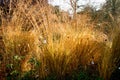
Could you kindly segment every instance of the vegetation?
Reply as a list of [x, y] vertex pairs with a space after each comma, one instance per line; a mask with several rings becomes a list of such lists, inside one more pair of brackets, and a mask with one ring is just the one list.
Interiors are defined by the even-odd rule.
[[[84, 10], [78, 14], [76, 11], [77, 2], [71, 0], [71, 5], [74, 10], [73, 19], [69, 14], [69, 13], [60, 11], [58, 6], [54, 7], [44, 2], [48, 0], [41, 1], [41, 0], [32, 1], [34, 0], [21, 0], [15, 1], [10, 0], [7, 12], [6, 7], [2, 6], [0, 12], [0, 22], [1, 20], [0, 29], [0, 80], [57, 80], [115, 80], [119, 80], [119, 78], [113, 77], [116, 71], [120, 65], [120, 36], [119, 19], [114, 21], [115, 17], [114, 17], [113, 13], [109, 13], [109, 15], [104, 12], [104, 5], [101, 10], [97, 11], [88, 6], [84, 8]], [[107, 20], [104, 15], [108, 16]], [[112, 29], [107, 27], [112, 26]], [[101, 14], [105, 14], [103, 15], [101, 17]], [[10, 5], [14, 4], [14, 6]], [[105, 4], [108, 5], [108, 3]]]

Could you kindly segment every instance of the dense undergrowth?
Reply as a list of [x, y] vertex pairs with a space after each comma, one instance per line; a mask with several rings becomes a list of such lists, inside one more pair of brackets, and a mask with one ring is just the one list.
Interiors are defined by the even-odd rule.
[[112, 33], [113, 33], [112, 39], [109, 39], [108, 35], [103, 32], [98, 30], [98, 29], [93, 28], [95, 27], [94, 22], [92, 22], [90, 17], [89, 14], [76, 14], [77, 18], [70, 18], [68, 14], [65, 12], [56, 12], [52, 6], [48, 5], [41, 5], [41, 3], [37, 2], [33, 5], [31, 1], [30, 0], [25, 2], [21, 0], [18, 0], [18, 1], [14, 7], [11, 6], [11, 8], [9, 12], [5, 14], [3, 10], [1, 8], [1, 24], [0, 28], [2, 28], [2, 33], [1, 33], [3, 45], [0, 45], [1, 46], [5, 46], [1, 49], [4, 49], [4, 53], [0, 52], [0, 54], [2, 58], [0, 62], [0, 71], [1, 69], [0, 75], [2, 74], [1, 78], [0, 79], [7, 80], [110, 80], [113, 73], [119, 66], [120, 64], [120, 36], [119, 27], [117, 26], [114, 27], [118, 29], [114, 29]]

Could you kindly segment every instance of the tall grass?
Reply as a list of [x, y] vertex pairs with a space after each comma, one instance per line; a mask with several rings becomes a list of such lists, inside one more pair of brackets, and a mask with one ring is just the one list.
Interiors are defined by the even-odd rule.
[[[100, 69], [100, 75], [103, 77], [108, 76], [106, 75], [109, 62], [112, 63], [110, 60], [116, 59], [115, 58], [115, 56], [118, 56], [117, 52], [116, 52], [115, 47], [119, 44], [115, 44], [119, 41], [115, 41], [116, 39], [113, 41], [112, 52], [109, 52], [109, 49], [106, 48], [108, 41], [107, 43], [106, 39], [108, 40], [107, 36], [103, 33], [98, 31], [95, 31], [93, 28], [94, 26], [89, 17], [87, 14], [77, 15], [76, 14], [77, 18], [76, 20], [72, 19], [70, 19], [68, 15], [65, 19], [64, 17], [64, 13], [58, 12], [60, 14], [56, 14], [53, 7], [49, 6], [42, 6], [40, 2], [36, 2], [35, 4], [32, 4], [32, 0], [27, 1], [19, 0], [16, 4], [16, 8], [13, 8], [13, 12], [10, 18], [9, 19], [2, 17], [2, 21], [3, 33], [3, 39], [5, 47], [4, 59], [5, 63], [6, 70], [7, 76], [12, 76], [12, 79], [18, 78], [25, 77], [26, 74], [30, 72], [30, 76], [36, 78], [36, 75], [40, 79], [45, 79], [49, 76], [53, 76], [57, 80], [65, 80], [65, 77], [70, 76], [74, 73], [72, 72], [82, 69], [86, 70], [90, 68], [88, 67], [94, 66], [94, 69], [98, 71], [99, 64], [100, 66], [99, 71]], [[104, 36], [102, 37], [98, 37], [99, 35]], [[114, 57], [113, 53], [116, 53]], [[101, 70], [103, 70], [103, 74], [102, 72]], [[119, 35], [117, 39], [118, 40]], [[8, 20], [9, 22], [6, 21]], [[38, 65], [37, 67], [35, 66]], [[93, 73], [95, 72], [90, 72]]]
[[[49, 31], [49, 35], [48, 33], [47, 36], [46, 43], [44, 43], [43, 52], [45, 62], [46, 69], [48, 73], [46, 74], [51, 75], [56, 75], [54, 76], [58, 79], [56, 80], [63, 79], [71, 74], [72, 76], [72, 72], [79, 69], [81, 65], [83, 70], [84, 69], [86, 70], [89, 66], [90, 65], [97, 65], [101, 59], [101, 55], [104, 51], [104, 44], [102, 43], [97, 42], [93, 36], [93, 35], [90, 34], [89, 30], [84, 32], [84, 31], [79, 32], [75, 32], [74, 29], [70, 28], [65, 28], [65, 30], [63, 26], [62, 31], [59, 27], [56, 31], [56, 28], [53, 28], [55, 29], [55, 33], [52, 29], [53, 32]], [[94, 64], [90, 63], [93, 62], [94, 62]], [[97, 66], [94, 68], [97, 69]], [[62, 32], [63, 31], [65, 32]]]
[[99, 74], [103, 77], [104, 77], [105, 80], [109, 80], [110, 79], [113, 72], [119, 67], [120, 63], [120, 45], [119, 47], [120, 43], [119, 41], [120, 39], [120, 31], [119, 33], [120, 28], [119, 27], [115, 27], [117, 28], [113, 31], [113, 36], [114, 34], [113, 38], [112, 45], [111, 47], [106, 49], [106, 52], [103, 57], [102, 63], [101, 67], [102, 65], [101, 70], [103, 71], [99, 72], [102, 74]]
[[35, 57], [35, 58], [39, 55], [37, 54], [38, 52], [38, 37], [35, 31], [28, 31], [30, 32], [21, 31], [21, 28], [19, 27], [14, 28], [13, 26], [11, 27], [12, 26], [7, 26], [7, 28], [4, 28], [3, 33], [3, 40], [5, 47], [4, 46], [5, 52], [3, 55], [5, 67], [6, 68], [5, 70], [8, 74], [7, 73], [6, 77], [10, 77], [11, 75], [11, 79], [13, 79], [20, 78], [24, 72], [32, 70], [32, 66], [35, 66], [33, 65], [29, 62], [31, 58]]

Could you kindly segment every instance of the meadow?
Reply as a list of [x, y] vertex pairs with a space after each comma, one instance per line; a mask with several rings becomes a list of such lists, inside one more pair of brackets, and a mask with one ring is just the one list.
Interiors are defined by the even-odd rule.
[[[14, 6], [11, 5], [7, 11], [3, 8], [1, 8], [0, 13], [0, 69], [0, 80], [113, 80], [112, 78], [113, 74], [116, 70], [119, 71], [118, 69], [120, 65], [120, 32], [119, 23], [117, 26], [114, 22], [113, 24], [114, 28], [110, 30], [110, 34], [104, 32], [104, 30], [100, 28], [96, 30], [96, 22], [92, 20], [92, 19], [88, 13], [76, 14], [75, 16], [77, 17], [71, 17], [67, 12], [61, 11], [60, 11], [52, 6], [47, 4], [42, 4], [39, 2], [37, 2], [33, 4], [31, 0], [27, 1], [18, 0], [18, 2], [14, 3]], [[102, 27], [105, 25], [100, 25], [98, 26]], [[114, 80], [119, 80], [118, 78]]]

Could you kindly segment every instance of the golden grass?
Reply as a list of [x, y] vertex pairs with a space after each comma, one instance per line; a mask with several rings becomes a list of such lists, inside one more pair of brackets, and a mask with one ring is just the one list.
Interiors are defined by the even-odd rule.
[[119, 64], [120, 60], [120, 31], [119, 33], [120, 28], [118, 27], [116, 27], [115, 31], [113, 33], [114, 36], [113, 37], [112, 45], [109, 49], [108, 46], [104, 55], [103, 54], [102, 59], [103, 57], [101, 67], [100, 74], [104, 79], [105, 80], [109, 80], [110, 79], [113, 72], [119, 67], [120, 63]]
[[[116, 44], [119, 43], [119, 36], [115, 37], [113, 41], [112, 52], [108, 50], [110, 50], [108, 37], [103, 33], [99, 31], [95, 31], [93, 28], [94, 26], [92, 22], [90, 20], [89, 16], [85, 14], [81, 15], [77, 15], [77, 20], [69, 19], [69, 17], [63, 18], [64, 14], [62, 13], [58, 16], [52, 12], [55, 10], [50, 7], [52, 6], [40, 6], [40, 3], [36, 3], [36, 5], [31, 5], [31, 0], [28, 2], [24, 2], [20, 1], [16, 4], [17, 6], [14, 11], [12, 16], [9, 20], [9, 22], [6, 22], [6, 18], [2, 23], [2, 26], [4, 30], [3, 33], [3, 38], [5, 46], [5, 50], [6, 52], [4, 57], [5, 59], [6, 64], [12, 64], [16, 66], [15, 69], [18, 69], [18, 65], [16, 65], [16, 63], [13, 58], [15, 56], [23, 56], [25, 57], [20, 59], [20, 65], [19, 67], [21, 71], [29, 71], [32, 69], [32, 65], [29, 62], [30, 58], [34, 57], [41, 62], [41, 64], [37, 70], [39, 73], [39, 77], [44, 78], [48, 76], [49, 75], [55, 75], [57, 78], [62, 80], [66, 75], [71, 75], [74, 70], [78, 70], [81, 65], [83, 69], [87, 69], [90, 65], [97, 65], [96, 68], [98, 71], [98, 63], [99, 65], [99, 72], [101, 76], [105, 78], [106, 77], [109, 70], [108, 64], [111, 63], [110, 65], [116, 62], [111, 62], [112, 60], [115, 61], [117, 56], [117, 63], [119, 59], [119, 57], [118, 57], [119, 53], [116, 49], [117, 46], [119, 50], [118, 44]], [[115, 55], [113, 54], [116, 53]]]
[[38, 41], [38, 37], [36, 33], [35, 35], [35, 31], [31, 31], [27, 32], [21, 31], [20, 26], [18, 29], [16, 26], [15, 30], [12, 25], [12, 27], [8, 26], [7, 28], [4, 28], [3, 36], [3, 40], [5, 45], [5, 53], [6, 51], [5, 56], [6, 57], [4, 58], [9, 59], [8, 63], [7, 62], [6, 60], [6, 64], [10, 64], [9, 62], [14, 62], [13, 59], [14, 56], [22, 57], [26, 57], [22, 60], [20, 60], [21, 62], [20, 61], [23, 72], [24, 71], [28, 69], [28, 66], [26, 69], [25, 66], [27, 66], [23, 64], [27, 63], [26, 59], [27, 57], [27, 60], [31, 59], [27, 56], [33, 55], [31, 56], [36, 56], [36, 55], [38, 52], [38, 43], [37, 45]]
[[[105, 48], [103, 47], [105, 46], [104, 43], [99, 42], [95, 39], [94, 35], [90, 34], [92, 31], [88, 29], [89, 30], [84, 31], [84, 29], [80, 32], [75, 32], [75, 29], [69, 28], [71, 27], [66, 28], [62, 27], [62, 31], [59, 27], [57, 30], [55, 26], [54, 30], [50, 31], [48, 31], [46, 42], [45, 44], [44, 42], [43, 52], [42, 51], [44, 58], [43, 56], [45, 63], [44, 61], [45, 70], [47, 70], [46, 75], [53, 75], [53, 74], [57, 76], [57, 79], [61, 79], [67, 75], [73, 74], [71, 73], [75, 70], [76, 70], [81, 66], [85, 69], [90, 65], [93, 60], [95, 64], [101, 63], [100, 62], [101, 58], [101, 54], [103, 53]], [[97, 70], [97, 67], [96, 68]]]

